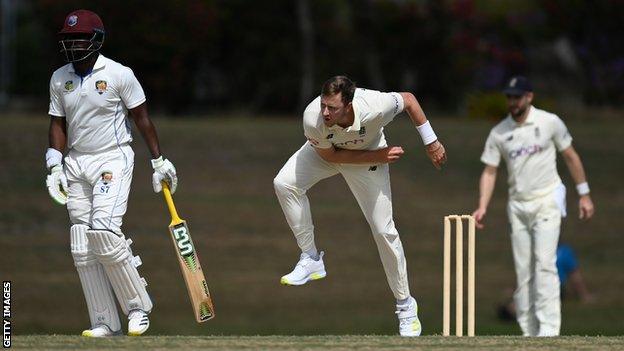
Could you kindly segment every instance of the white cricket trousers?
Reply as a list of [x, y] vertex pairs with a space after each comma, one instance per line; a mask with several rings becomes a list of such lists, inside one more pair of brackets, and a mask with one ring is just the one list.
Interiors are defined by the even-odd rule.
[[560, 298], [560, 283], [556, 263], [556, 253], [560, 231], [561, 218], [564, 211], [565, 188], [561, 183], [553, 192], [541, 197], [528, 201], [510, 200], [508, 204], [508, 213], [511, 226], [511, 240], [517, 280], [517, 288], [514, 294], [514, 298], [516, 306], [517, 320], [525, 336], [559, 336], [561, 323]]
[[400, 300], [410, 298], [405, 256], [401, 241], [393, 220], [391, 191], [388, 164], [372, 165], [362, 165], [334, 164], [324, 161], [312, 147], [306, 143], [287, 161], [274, 180], [274, 185], [278, 199], [290, 227], [302, 252], [310, 251], [316, 248], [314, 240], [314, 229], [309, 202], [306, 191], [319, 181], [340, 173], [344, 178], [357, 201], [371, 229], [384, 268], [388, 283], [396, 299]]
[[121, 228], [123, 217], [127, 209], [128, 200], [134, 163], [134, 153], [131, 147], [126, 144], [109, 149], [100, 153], [84, 153], [71, 149], [64, 161], [64, 169], [69, 183], [67, 207], [71, 223], [87, 225], [92, 229], [109, 230], [122, 236]]

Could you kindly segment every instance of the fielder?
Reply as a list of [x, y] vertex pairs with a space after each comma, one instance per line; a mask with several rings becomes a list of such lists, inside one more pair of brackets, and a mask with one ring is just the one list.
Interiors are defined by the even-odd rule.
[[152, 156], [154, 192], [162, 191], [161, 181], [167, 181], [173, 193], [178, 185], [175, 167], [161, 155], [156, 131], [147, 113], [144, 91], [131, 69], [99, 54], [105, 35], [103, 23], [97, 14], [86, 10], [77, 10], [67, 16], [61, 31], [59, 44], [68, 64], [56, 70], [51, 77], [49, 114], [51, 118], [49, 133], [49, 147], [46, 153], [46, 165], [50, 172], [46, 182], [51, 197], [61, 205], [66, 205], [71, 223], [70, 233], [71, 251], [86, 300], [91, 326], [81, 334], [90, 337], [110, 336], [121, 333], [121, 325], [114, 299], [116, 295], [123, 312], [128, 316], [128, 335], [142, 335], [148, 328], [152, 302], [146, 290], [146, 282], [135, 268], [142, 264], [138, 256], [133, 256], [130, 246], [132, 240], [126, 239], [121, 229], [122, 220], [127, 208], [134, 162], [134, 153], [130, 145], [132, 138], [129, 117], [133, 119], [144, 138]]
[[405, 110], [416, 125], [426, 147], [426, 152], [437, 169], [446, 161], [445, 149], [439, 141], [414, 95], [410, 93], [387, 93], [359, 88], [345, 76], [336, 76], [325, 82], [320, 95], [306, 107], [303, 118], [304, 133], [308, 141], [287, 161], [274, 180], [274, 186], [280, 204], [302, 254], [293, 271], [281, 278], [281, 283], [287, 285], [300, 285], [326, 276], [323, 260], [324, 252], [318, 252], [314, 240], [314, 229], [306, 191], [320, 180], [339, 174], [343, 176], [356, 199], [369, 224], [380, 255], [389, 285], [396, 299], [396, 312], [398, 316], [400, 336], [418, 336], [421, 332], [421, 325], [417, 315], [417, 302], [410, 294], [404, 250], [393, 220], [391, 192], [388, 163], [396, 162], [404, 152], [400, 146], [388, 147], [382, 128], [392, 121], [396, 115]]
[[517, 76], [510, 80], [503, 91], [507, 98], [509, 115], [492, 129], [487, 139], [481, 160], [485, 165], [479, 184], [480, 193], [478, 209], [473, 213], [479, 228], [483, 228], [483, 221], [494, 187], [499, 163], [502, 157], [507, 164], [509, 189], [508, 215], [511, 226], [511, 240], [517, 280], [517, 287], [514, 296], [517, 312], [517, 320], [525, 336], [559, 336], [561, 323], [560, 302], [560, 285], [556, 264], [556, 253], [560, 230], [561, 219], [565, 214], [565, 188], [557, 172], [556, 161], [556, 150], [561, 153], [575, 183], [579, 197], [579, 219], [588, 219], [592, 217], [594, 209], [582, 162], [572, 145], [572, 138], [562, 120], [557, 115], [532, 107], [533, 94], [531, 84], [525, 77]]

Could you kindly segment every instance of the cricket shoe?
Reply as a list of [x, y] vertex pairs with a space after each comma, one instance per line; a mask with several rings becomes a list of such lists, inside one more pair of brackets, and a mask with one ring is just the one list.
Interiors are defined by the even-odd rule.
[[128, 336], [139, 336], [146, 332], [150, 324], [149, 319], [147, 313], [142, 310], [132, 310], [128, 316], [129, 321], [128, 324]]
[[325, 277], [326, 273], [323, 261], [324, 252], [320, 252], [318, 260], [312, 259], [308, 254], [304, 253], [301, 254], [300, 259], [292, 272], [282, 277], [280, 283], [284, 285], [302, 285], [311, 280], [317, 280]]
[[417, 311], [418, 309], [416, 301], [413, 297], [410, 297], [408, 303], [404, 305], [396, 305], [397, 309], [395, 313], [397, 314], [399, 321], [399, 332], [401, 336], [406, 337], [413, 337], [420, 336], [422, 329], [422, 327], [417, 315]]
[[111, 331], [109, 327], [105, 325], [99, 325], [90, 329], [84, 330], [81, 335], [85, 337], [107, 337], [116, 335], [119, 334], [112, 331]]

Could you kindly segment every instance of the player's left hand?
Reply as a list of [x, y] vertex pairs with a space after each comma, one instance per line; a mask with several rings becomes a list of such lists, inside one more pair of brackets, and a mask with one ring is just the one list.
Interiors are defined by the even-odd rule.
[[593, 216], [594, 212], [594, 206], [590, 196], [588, 194], [586, 195], [580, 196], [579, 201], [579, 219], [583, 220], [587, 220], [591, 218]]
[[175, 167], [173, 165], [168, 159], [164, 159], [161, 155], [158, 159], [151, 160], [152, 165], [154, 170], [153, 177], [153, 190], [157, 193], [162, 191], [162, 186], [161, 181], [164, 181], [168, 183], [171, 193], [175, 193], [177, 186], [178, 181]]
[[437, 140], [432, 143], [426, 146], [426, 151], [428, 156], [436, 169], [441, 169], [442, 165], [446, 162], [447, 158], [444, 146], [443, 147], [442, 143]]

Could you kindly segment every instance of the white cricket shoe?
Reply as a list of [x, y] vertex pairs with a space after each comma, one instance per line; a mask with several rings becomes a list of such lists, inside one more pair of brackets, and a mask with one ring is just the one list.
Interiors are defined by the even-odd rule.
[[396, 305], [397, 309], [395, 313], [397, 314], [399, 321], [399, 332], [401, 336], [406, 337], [413, 337], [420, 336], [422, 329], [422, 327], [417, 315], [417, 309], [418, 311], [416, 300], [412, 297], [410, 297], [409, 302], [404, 305]]
[[319, 259], [317, 260], [312, 259], [308, 254], [304, 253], [301, 254], [300, 259], [292, 272], [282, 277], [280, 283], [284, 285], [302, 285], [311, 280], [317, 280], [325, 277], [326, 273], [323, 261], [324, 252], [322, 250], [319, 255]]
[[97, 326], [83, 331], [81, 335], [85, 337], [105, 337], [114, 336], [116, 333], [110, 330], [108, 326], [104, 325], [99, 325]]
[[132, 310], [128, 316], [129, 321], [128, 324], [128, 336], [139, 336], [146, 332], [150, 324], [149, 319], [147, 313], [142, 310]]

